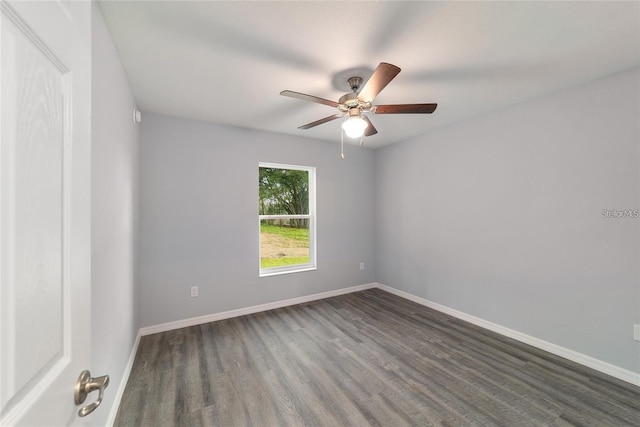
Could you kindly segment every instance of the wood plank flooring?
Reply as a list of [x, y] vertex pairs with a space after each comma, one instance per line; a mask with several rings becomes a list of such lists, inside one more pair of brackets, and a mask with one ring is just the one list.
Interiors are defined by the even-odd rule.
[[143, 337], [117, 415], [115, 426], [425, 426], [640, 426], [640, 388], [545, 352], [377, 289], [327, 299]]

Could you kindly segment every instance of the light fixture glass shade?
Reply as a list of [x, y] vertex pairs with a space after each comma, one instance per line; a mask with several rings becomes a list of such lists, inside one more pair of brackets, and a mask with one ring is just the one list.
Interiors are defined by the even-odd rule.
[[363, 119], [357, 116], [352, 116], [343, 122], [342, 128], [348, 137], [353, 138], [358, 138], [362, 136], [367, 126], [367, 122]]

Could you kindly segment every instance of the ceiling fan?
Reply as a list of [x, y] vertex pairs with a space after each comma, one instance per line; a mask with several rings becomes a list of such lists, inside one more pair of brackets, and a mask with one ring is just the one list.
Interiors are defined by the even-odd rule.
[[337, 108], [339, 112], [335, 114], [301, 126], [297, 129], [309, 129], [345, 116], [346, 119], [341, 126], [349, 138], [361, 138], [360, 143], [363, 144], [364, 136], [372, 136], [378, 132], [365, 113], [382, 114], [431, 114], [437, 108], [437, 103], [410, 104], [372, 105], [374, 99], [402, 69], [386, 62], [381, 62], [364, 85], [362, 77], [352, 76], [347, 81], [352, 92], [344, 95], [336, 102], [314, 96], [288, 90], [280, 91], [281, 95], [322, 104]]

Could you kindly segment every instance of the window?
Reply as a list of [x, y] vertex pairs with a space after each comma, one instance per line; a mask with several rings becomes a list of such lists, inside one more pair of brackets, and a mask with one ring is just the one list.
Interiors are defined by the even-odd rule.
[[260, 256], [260, 276], [265, 276], [316, 269], [315, 230], [315, 168], [311, 167], [264, 163], [259, 163], [259, 212]]

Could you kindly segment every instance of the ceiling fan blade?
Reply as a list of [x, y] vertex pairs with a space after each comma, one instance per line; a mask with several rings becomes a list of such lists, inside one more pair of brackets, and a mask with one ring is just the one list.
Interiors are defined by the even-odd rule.
[[329, 116], [319, 120], [303, 125], [298, 127], [298, 129], [309, 129], [318, 125], [323, 124], [336, 119], [342, 117], [342, 114], [336, 114]]
[[363, 119], [367, 122], [367, 126], [364, 131], [364, 136], [371, 136], [377, 134], [378, 132], [377, 130], [368, 117], [363, 115]]
[[287, 90], [283, 90], [285, 91], [280, 92], [280, 95], [294, 98], [307, 101], [318, 103], [334, 107], [337, 107], [339, 104], [336, 102], [306, 94], [296, 92]]
[[434, 112], [437, 107], [437, 103], [428, 103], [426, 104], [408, 104], [386, 105], [380, 105], [376, 106], [371, 110], [376, 114], [429, 114]]
[[378, 66], [369, 79], [364, 85], [357, 98], [364, 102], [369, 102], [373, 100], [401, 70], [400, 68], [394, 65], [382, 62]]

